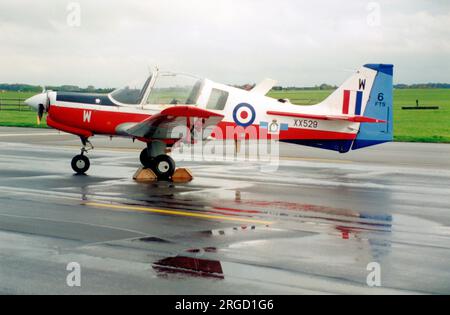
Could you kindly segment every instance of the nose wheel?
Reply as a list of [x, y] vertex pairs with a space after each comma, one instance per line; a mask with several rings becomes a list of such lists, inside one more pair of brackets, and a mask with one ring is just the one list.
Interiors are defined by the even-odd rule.
[[72, 168], [75, 172], [75, 173], [80, 174], [78, 175], [84, 174], [89, 170], [90, 166], [90, 162], [89, 158], [83, 155], [76, 155], [72, 160], [71, 164]]
[[84, 174], [89, 170], [90, 166], [90, 161], [88, 157], [84, 155], [86, 153], [94, 148], [90, 141], [86, 138], [81, 137], [82, 146], [81, 150], [81, 154], [74, 157], [72, 160], [71, 164], [72, 168], [76, 174]]

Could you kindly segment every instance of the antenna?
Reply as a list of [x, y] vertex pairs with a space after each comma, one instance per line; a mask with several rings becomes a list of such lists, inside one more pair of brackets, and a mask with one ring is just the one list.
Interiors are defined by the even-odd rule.
[[154, 72], [158, 72], [159, 71], [159, 67], [158, 66], [154, 66], [152, 70], [152, 68], [149, 64], [148, 67], [147, 65], [148, 71], [150, 75], [154, 73]]

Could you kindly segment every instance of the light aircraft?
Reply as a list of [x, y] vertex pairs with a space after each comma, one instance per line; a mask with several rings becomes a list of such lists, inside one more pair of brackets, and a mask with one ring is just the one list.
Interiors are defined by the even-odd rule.
[[[341, 86], [322, 102], [316, 105], [305, 106], [295, 105], [286, 99], [276, 99], [266, 96], [276, 83], [268, 78], [249, 91], [184, 74], [165, 72], [156, 69], [143, 83], [135, 83], [106, 94], [91, 94], [45, 91], [26, 100], [26, 104], [38, 111], [38, 121], [46, 112], [48, 126], [80, 137], [82, 144], [81, 153], [72, 159], [72, 168], [76, 173], [83, 174], [88, 171], [91, 163], [85, 154], [93, 148], [89, 140], [94, 135], [122, 136], [143, 141], [146, 145], [139, 158], [144, 167], [149, 168], [161, 179], [170, 179], [175, 170], [175, 161], [167, 154], [174, 144], [180, 140], [193, 141], [194, 129], [202, 128], [201, 139], [268, 139], [331, 150], [343, 153], [391, 141], [393, 137], [393, 64], [366, 64], [359, 69]], [[180, 127], [188, 132], [178, 132]]]

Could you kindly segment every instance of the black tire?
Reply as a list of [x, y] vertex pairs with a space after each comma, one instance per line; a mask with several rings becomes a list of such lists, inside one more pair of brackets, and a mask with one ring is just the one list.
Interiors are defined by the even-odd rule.
[[170, 179], [174, 173], [176, 167], [175, 162], [170, 156], [166, 155], [158, 155], [154, 160], [152, 169], [159, 179], [166, 180], [166, 179]]
[[78, 155], [74, 157], [71, 164], [73, 170], [78, 174], [84, 174], [89, 170], [90, 166], [90, 159], [83, 155]]
[[149, 156], [148, 151], [147, 149], [143, 149], [140, 155], [140, 161], [142, 165], [146, 168], [153, 168], [153, 163], [154, 159]]

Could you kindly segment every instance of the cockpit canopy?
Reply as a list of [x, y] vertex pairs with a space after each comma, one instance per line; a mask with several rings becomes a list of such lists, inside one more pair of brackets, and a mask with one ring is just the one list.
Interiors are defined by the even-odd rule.
[[121, 88], [117, 89], [110, 93], [110, 97], [116, 102], [121, 104], [134, 105], [141, 104], [144, 96], [149, 86], [152, 79], [152, 75], [150, 75], [145, 81], [139, 80], [134, 81], [126, 86]]
[[195, 105], [200, 95], [203, 80], [190, 75], [156, 71], [144, 81], [136, 81], [122, 88], [117, 89], [110, 94], [110, 98], [117, 103], [128, 105], [153, 104], [178, 104]]

